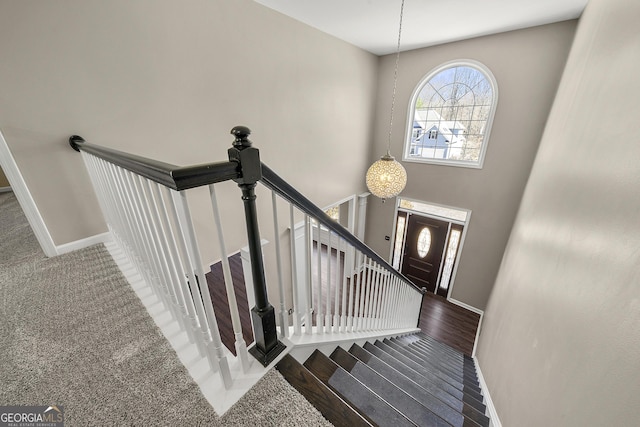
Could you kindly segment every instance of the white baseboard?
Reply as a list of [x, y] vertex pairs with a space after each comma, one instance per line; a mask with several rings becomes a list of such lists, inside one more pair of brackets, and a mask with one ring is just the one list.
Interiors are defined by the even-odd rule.
[[473, 358], [476, 368], [478, 378], [483, 394], [488, 414], [486, 414], [490, 419], [490, 427], [502, 427], [502, 425], [491, 397], [489, 389], [483, 375], [477, 358], [474, 355]]
[[450, 298], [447, 300], [454, 304], [464, 308], [475, 313], [482, 315], [484, 314], [484, 311], [460, 301], [452, 298]]
[[106, 232], [101, 234], [96, 235], [86, 238], [56, 246], [56, 255], [60, 255], [77, 250], [81, 249], [101, 243], [107, 243], [112, 241], [112, 237], [111, 232]]

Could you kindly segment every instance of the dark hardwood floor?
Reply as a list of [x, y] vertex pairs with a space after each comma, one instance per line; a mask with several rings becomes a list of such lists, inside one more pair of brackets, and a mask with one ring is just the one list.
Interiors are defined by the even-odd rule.
[[[235, 343], [235, 339], [230, 314], [228, 298], [223, 276], [222, 263], [219, 262], [211, 266], [211, 271], [206, 274], [206, 278], [213, 304], [223, 344], [236, 356]], [[229, 256], [229, 261], [236, 298], [241, 321], [243, 336], [247, 346], [253, 342], [250, 314], [247, 297], [240, 253]]]
[[419, 326], [423, 333], [432, 337], [470, 356], [472, 355], [476, 334], [480, 319], [480, 315], [450, 302], [440, 296], [430, 293], [424, 294], [422, 309], [420, 315]]

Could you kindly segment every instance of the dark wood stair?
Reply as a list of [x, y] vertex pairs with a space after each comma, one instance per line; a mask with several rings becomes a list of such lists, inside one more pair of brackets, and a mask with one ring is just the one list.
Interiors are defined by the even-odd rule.
[[427, 426], [488, 427], [490, 423], [477, 377], [474, 362], [470, 357], [425, 335], [416, 334], [366, 343], [362, 347], [354, 344], [348, 351], [338, 346], [329, 357], [317, 350], [302, 365], [290, 356], [285, 357], [277, 366], [282, 375], [333, 424], [339, 426], [366, 425], [391, 426]]

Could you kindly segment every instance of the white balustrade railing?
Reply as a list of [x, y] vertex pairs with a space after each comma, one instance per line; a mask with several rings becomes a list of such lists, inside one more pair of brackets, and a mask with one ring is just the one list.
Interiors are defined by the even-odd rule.
[[[262, 181], [272, 192], [272, 198], [278, 274], [281, 336], [296, 335], [312, 335], [343, 334], [416, 328], [424, 290], [419, 289], [364, 245], [360, 243], [358, 248], [353, 245], [354, 213], [350, 214], [348, 229], [338, 226], [343, 232], [334, 231], [330, 218], [317, 208], [307, 208], [298, 202], [303, 196], [285, 193], [296, 191], [286, 187], [274, 173], [263, 165], [263, 172], [268, 171], [267, 179]], [[280, 220], [277, 207], [281, 197], [289, 204], [287, 218], [282, 217], [284, 224], [288, 223], [290, 255], [282, 257], [280, 245]], [[292, 277], [283, 284], [282, 264], [288, 262]], [[286, 312], [284, 299], [287, 294], [292, 295], [292, 306], [290, 311]], [[344, 237], [345, 233], [351, 236], [348, 242]], [[311, 209], [319, 215], [310, 214]], [[288, 332], [291, 325], [293, 332]]]
[[[232, 380], [228, 358], [234, 357], [225, 351], [205, 274], [185, 190], [177, 191], [172, 188], [191, 188], [201, 185], [208, 185], [219, 248], [222, 257], [221, 261], [238, 361], [245, 373], [249, 368], [248, 350], [244, 339], [226, 247], [215, 185], [209, 183], [238, 178], [234, 162], [216, 164], [217, 176], [205, 184], [192, 183], [201, 177], [189, 168], [181, 168], [86, 144], [81, 152], [103, 213], [115, 242], [157, 298], [168, 311], [213, 371], [218, 372], [226, 388], [232, 387]], [[302, 196], [262, 164], [262, 183], [271, 190], [275, 264], [266, 266], [277, 283], [277, 291], [271, 295], [281, 338], [304, 335], [307, 341], [326, 339], [342, 334], [342, 338], [355, 333], [413, 329], [417, 326], [423, 291], [417, 288], [353, 235], [355, 219], [354, 209], [350, 213], [346, 228], [336, 224], [322, 211]], [[288, 210], [278, 209], [283, 200], [288, 204]], [[77, 143], [85, 141], [79, 137], [73, 137]]]
[[[82, 155], [106, 220], [115, 241], [155, 295], [171, 314], [191, 343], [196, 346], [201, 357], [206, 358], [212, 371], [219, 372], [225, 387], [229, 388], [232, 382], [228, 360], [224, 349], [203, 267], [197, 237], [194, 229], [185, 191], [175, 191], [98, 157], [83, 151]], [[223, 255], [222, 262], [225, 285], [228, 297], [237, 354], [244, 372], [249, 368], [247, 347], [243, 338], [238, 307], [236, 303], [228, 258]], [[227, 254], [214, 185], [209, 185], [211, 199], [221, 253]]]

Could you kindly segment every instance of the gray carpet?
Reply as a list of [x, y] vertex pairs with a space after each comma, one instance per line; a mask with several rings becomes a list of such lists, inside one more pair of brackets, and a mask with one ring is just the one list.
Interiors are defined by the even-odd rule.
[[138, 299], [103, 246], [99, 245], [53, 258], [44, 256], [13, 194], [3, 192], [0, 196], [0, 405], [63, 405], [67, 426], [139, 426], [143, 425], [190, 426], [204, 425], [221, 426], [288, 426], [331, 425], [273, 369], [256, 386], [221, 418], [214, 412]]

